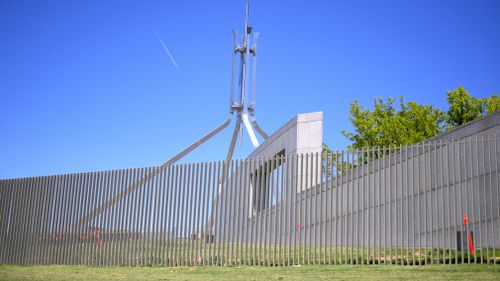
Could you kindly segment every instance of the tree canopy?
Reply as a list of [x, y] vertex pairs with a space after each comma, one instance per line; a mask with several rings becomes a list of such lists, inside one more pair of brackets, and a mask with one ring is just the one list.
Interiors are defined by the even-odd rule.
[[[463, 86], [459, 86], [454, 90], [448, 91], [446, 96], [449, 106], [448, 111], [443, 111], [430, 105], [421, 105], [411, 101], [406, 103], [404, 97], [383, 99], [379, 97], [374, 98], [373, 110], [360, 105], [356, 99], [350, 105], [350, 113], [349, 118], [354, 128], [354, 132], [342, 131], [342, 134], [352, 142], [349, 147], [355, 149], [362, 149], [368, 147], [392, 147], [420, 142], [440, 134], [444, 131], [451, 129], [500, 110], [500, 98], [497, 94], [481, 99], [472, 96]], [[322, 166], [324, 175], [328, 178], [337, 171], [345, 172], [354, 163], [348, 163], [338, 152], [334, 152], [323, 142], [323, 161]]]
[[447, 99], [449, 106], [447, 113], [447, 130], [467, 123], [483, 116], [483, 102], [482, 100], [471, 95], [462, 86], [458, 86], [454, 91], [448, 91], [447, 95]]
[[379, 97], [374, 99], [374, 108], [371, 110], [360, 105], [356, 99], [350, 104], [350, 120], [355, 128], [355, 132], [342, 131], [342, 134], [352, 141], [352, 147], [360, 149], [364, 147], [385, 146], [398, 146], [404, 144], [409, 144], [425, 140], [442, 132], [442, 127], [445, 120], [445, 114], [440, 110], [429, 105], [420, 105], [414, 102], [406, 102], [403, 97], [397, 99], [389, 98], [385, 100]]
[[342, 134], [352, 142], [350, 148], [396, 146], [420, 142], [440, 134], [445, 130], [449, 130], [494, 112], [500, 110], [500, 96], [494, 94], [489, 97], [482, 99], [472, 96], [463, 86], [459, 86], [454, 90], [448, 91], [446, 97], [449, 105], [449, 109], [445, 112], [430, 105], [421, 105], [411, 101], [406, 103], [404, 97], [383, 99], [379, 97], [374, 98], [373, 110], [360, 105], [356, 99], [350, 105], [350, 113], [349, 118], [354, 128], [354, 132], [342, 131]]
[[496, 95], [498, 94], [494, 94], [488, 98], [485, 98], [483, 101], [486, 113], [486, 114], [490, 114], [500, 110], [500, 96]]

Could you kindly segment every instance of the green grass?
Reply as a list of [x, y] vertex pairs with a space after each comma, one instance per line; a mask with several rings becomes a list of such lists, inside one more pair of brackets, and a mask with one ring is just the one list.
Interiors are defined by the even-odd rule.
[[259, 244], [226, 243], [220, 242], [207, 244], [200, 240], [179, 239], [168, 241], [156, 241], [142, 240], [120, 241], [113, 243], [106, 241], [102, 248], [96, 243], [53, 243], [32, 246], [37, 250], [34, 254], [26, 255], [21, 250], [18, 254], [20, 258], [8, 263], [28, 265], [38, 264], [101, 265], [136, 266], [186, 265], [205, 264], [228, 265], [254, 265], [325, 264], [341, 263], [346, 264], [424, 264], [446, 264], [475, 263], [500, 264], [500, 249], [476, 249], [475, 253], [469, 255], [466, 250], [461, 252], [453, 249], [437, 249], [413, 247], [395, 248], [374, 247], [370, 248], [334, 247], [314, 247], [314, 245], [295, 245]]
[[420, 266], [366, 265], [351, 266], [347, 265], [327, 266], [276, 267], [249, 266], [235, 267], [103, 267], [77, 266], [61, 266], [57, 265], [28, 267], [7, 265], [0, 265], [0, 280], [201, 280], [205, 281], [210, 280], [293, 280], [399, 280], [407, 279], [446, 280], [500, 280], [500, 266], [492, 265], [438, 265]]

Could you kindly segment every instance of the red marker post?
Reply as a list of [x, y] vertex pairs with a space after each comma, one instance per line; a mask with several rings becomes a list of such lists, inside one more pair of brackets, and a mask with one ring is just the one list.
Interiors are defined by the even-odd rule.
[[[469, 253], [475, 254], [474, 253], [474, 248], [473, 241], [472, 232], [468, 232], [466, 233], [468, 242], [469, 249]], [[467, 214], [464, 214], [463, 217], [463, 222], [466, 227], [468, 224], [468, 218]]]

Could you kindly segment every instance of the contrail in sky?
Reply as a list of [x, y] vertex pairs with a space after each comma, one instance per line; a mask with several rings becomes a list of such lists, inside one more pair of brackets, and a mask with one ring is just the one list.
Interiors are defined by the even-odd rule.
[[164, 49], [168, 55], [170, 59], [174, 65], [177, 70], [178, 68], [178, 66], [175, 60], [172, 55], [168, 49], [166, 45], [156, 30], [155, 29], [155, 33], [158, 39], [162, 45]]

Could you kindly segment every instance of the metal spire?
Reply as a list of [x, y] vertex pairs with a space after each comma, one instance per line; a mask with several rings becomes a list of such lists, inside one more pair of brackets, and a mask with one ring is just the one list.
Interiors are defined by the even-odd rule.
[[[256, 44], [258, 33], [254, 33], [253, 45], [249, 48], [251, 44], [250, 39], [252, 28], [248, 25], [249, 13], [249, 1], [246, 0], [245, 13], [245, 26], [242, 43], [238, 43], [238, 35], [237, 31], [233, 31], [234, 41], [232, 74], [230, 94], [230, 108], [227, 120], [195, 142], [159, 166], [150, 173], [135, 182], [99, 207], [93, 210], [79, 222], [86, 223], [124, 198], [133, 192], [161, 171], [161, 168], [169, 166], [173, 164], [182, 158], [227, 127], [231, 122], [235, 112], [237, 118], [230, 145], [226, 157], [226, 163], [224, 168], [222, 180], [219, 184], [222, 188], [226, 181], [228, 176], [228, 164], [232, 158], [239, 132], [242, 122], [245, 127], [255, 148], [260, 146], [252, 127], [266, 140], [269, 136], [259, 127], [255, 119], [255, 90], [256, 58]], [[247, 92], [248, 66], [248, 59], [252, 54], [253, 60], [252, 101], [248, 102], [246, 92]], [[235, 101], [235, 90], [236, 66], [238, 54], [240, 55], [240, 79], [238, 87], [239, 91], [239, 97]], [[250, 122], [248, 115], [249, 113], [252, 121]]]
[[[252, 27], [248, 25], [249, 17], [249, 0], [245, 1], [245, 21], [244, 30], [241, 44], [238, 40], [238, 32], [233, 30], [234, 43], [233, 50], [232, 76], [230, 88], [230, 110], [228, 119], [218, 127], [170, 159], [160, 166], [167, 166], [171, 165], [183, 157], [228, 126], [235, 112], [237, 119], [229, 148], [226, 157], [227, 162], [232, 159], [238, 136], [242, 123], [246, 130], [255, 149], [259, 144], [254, 129], [265, 139], [269, 137], [259, 126], [255, 118], [255, 101], [256, 67], [257, 43], [258, 33], [254, 33], [253, 42], [251, 41]], [[247, 81], [251, 79], [248, 74], [249, 62], [250, 55], [253, 59], [252, 65], [253, 71], [252, 80], [252, 94], [250, 102], [247, 94], [248, 85]], [[240, 69], [238, 86], [235, 82], [236, 76], [236, 65], [238, 61], [239, 54], [239, 63]], [[239, 93], [238, 97], [235, 97], [235, 88], [237, 88]]]

